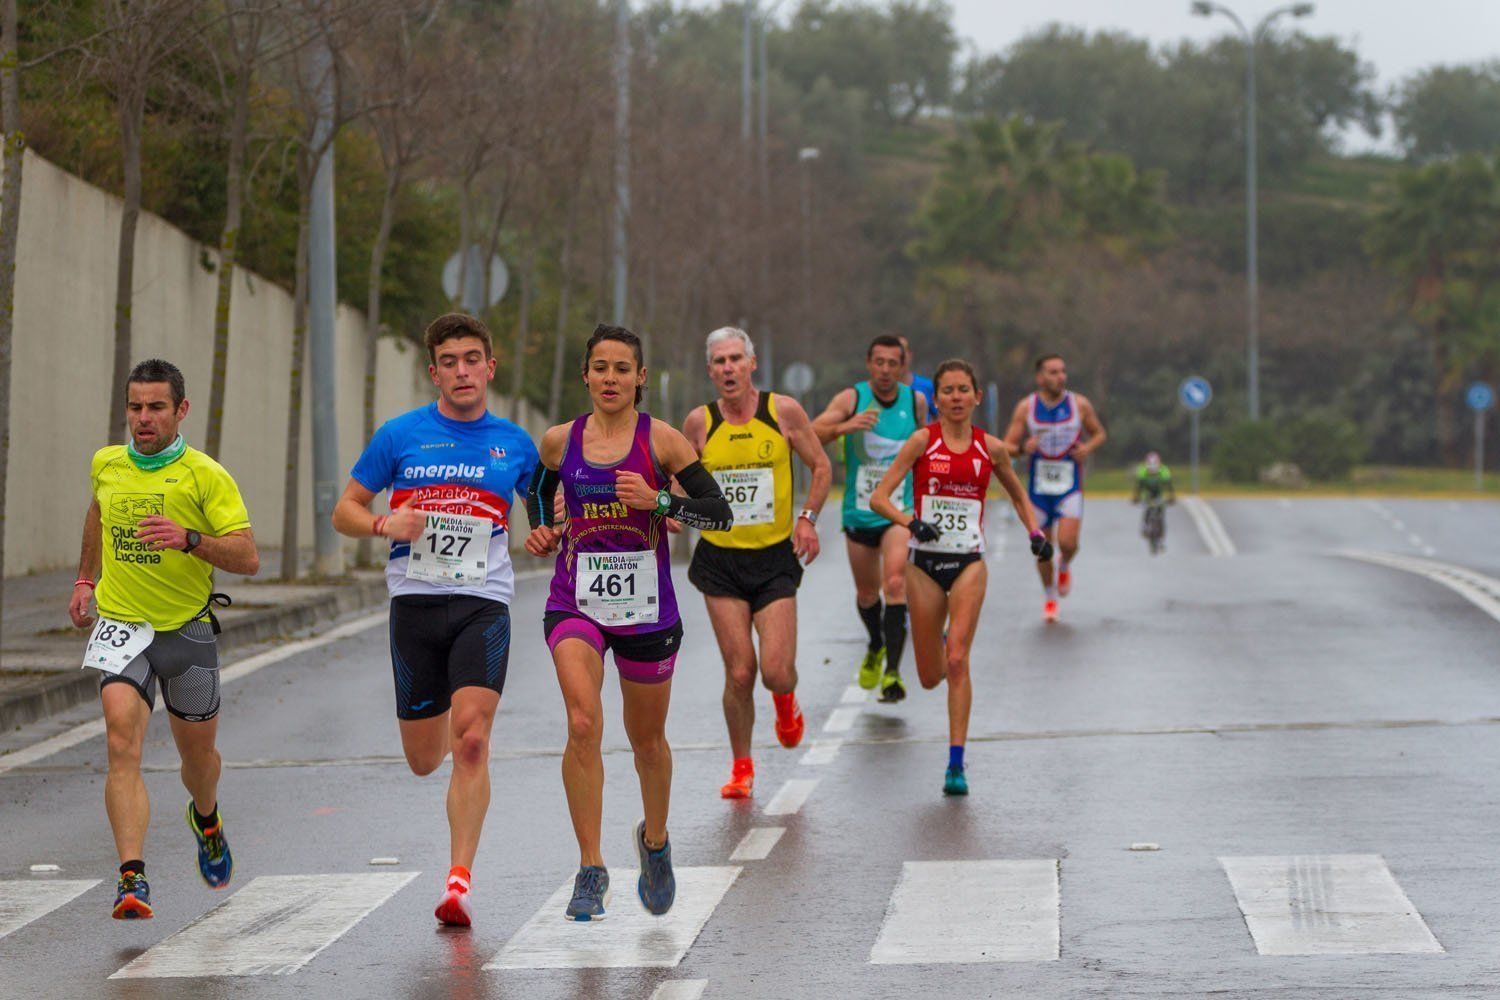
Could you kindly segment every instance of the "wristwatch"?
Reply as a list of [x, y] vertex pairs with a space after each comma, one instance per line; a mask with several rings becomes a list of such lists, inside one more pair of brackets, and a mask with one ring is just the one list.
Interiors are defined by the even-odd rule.
[[667, 489], [663, 489], [658, 492], [655, 513], [662, 516], [666, 515], [670, 508], [672, 495]]
[[805, 508], [798, 514], [799, 518], [806, 518], [812, 525], [816, 526], [818, 519], [819, 513], [809, 508]]
[[202, 537], [200, 532], [193, 530], [186, 531], [186, 543], [182, 551], [185, 554], [192, 552], [202, 541]]

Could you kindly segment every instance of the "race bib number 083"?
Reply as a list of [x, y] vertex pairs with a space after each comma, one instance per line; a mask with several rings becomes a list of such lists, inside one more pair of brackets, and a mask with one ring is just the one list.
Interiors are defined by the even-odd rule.
[[119, 622], [101, 616], [92, 630], [84, 656], [83, 666], [94, 668], [113, 674], [120, 673], [151, 644], [154, 638], [154, 628], [147, 623]]

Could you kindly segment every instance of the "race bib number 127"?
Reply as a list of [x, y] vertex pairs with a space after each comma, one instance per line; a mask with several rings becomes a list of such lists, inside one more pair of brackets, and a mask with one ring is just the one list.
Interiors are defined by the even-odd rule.
[[412, 542], [406, 573], [407, 578], [454, 586], [481, 584], [486, 579], [487, 561], [492, 522], [487, 518], [427, 511], [422, 535]]

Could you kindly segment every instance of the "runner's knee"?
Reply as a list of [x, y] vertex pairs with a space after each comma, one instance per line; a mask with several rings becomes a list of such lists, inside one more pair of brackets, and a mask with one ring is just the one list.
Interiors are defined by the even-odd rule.
[[568, 734], [570, 742], [588, 746], [597, 746], [602, 738], [602, 719], [599, 713], [588, 708], [580, 706], [573, 706], [568, 708]]
[[459, 734], [453, 742], [453, 751], [455, 766], [471, 768], [481, 766], [487, 761], [489, 753], [489, 737], [482, 726], [471, 726]]
[[887, 603], [903, 603], [905, 599], [905, 564], [900, 564], [894, 572], [886, 574], [883, 583]]
[[668, 759], [670, 753], [664, 730], [657, 729], [645, 734], [632, 734], [631, 741], [637, 767], [654, 768]]
[[139, 769], [142, 756], [141, 741], [131, 727], [109, 727], [107, 734], [107, 747], [108, 761], [110, 769]]
[[945, 662], [948, 680], [952, 681], [968, 675], [969, 669], [969, 651], [967, 647], [955, 644], [948, 647], [945, 656]]
[[745, 695], [753, 691], [756, 674], [756, 666], [753, 656], [748, 656], [726, 663], [726, 684], [741, 695]]

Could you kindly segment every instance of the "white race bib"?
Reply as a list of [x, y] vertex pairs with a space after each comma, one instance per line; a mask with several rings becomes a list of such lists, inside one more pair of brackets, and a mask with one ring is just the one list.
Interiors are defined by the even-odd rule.
[[1033, 467], [1032, 488], [1035, 493], [1047, 496], [1059, 496], [1069, 493], [1075, 486], [1075, 464], [1070, 460], [1060, 460], [1038, 459]]
[[486, 580], [489, 541], [494, 524], [487, 518], [437, 512], [425, 512], [425, 521], [422, 535], [412, 542], [406, 573], [408, 578], [452, 586], [478, 586]]
[[101, 616], [95, 625], [89, 639], [82, 666], [86, 668], [95, 668], [111, 674], [118, 674], [152, 643], [155, 633], [154, 628], [147, 623], [119, 622]]
[[[857, 471], [855, 499], [857, 510], [871, 512], [870, 501], [875, 489], [890, 467], [889, 463], [877, 465], [873, 464], [862, 464]], [[902, 486], [892, 493], [891, 499], [899, 510], [905, 511], [905, 490]]]
[[775, 515], [774, 477], [772, 468], [761, 468], [716, 470], [713, 474], [732, 509], [735, 526], [773, 523]]
[[579, 609], [598, 624], [615, 627], [655, 623], [659, 619], [658, 580], [656, 554], [652, 551], [631, 552], [583, 552], [576, 555], [575, 601]]
[[972, 553], [980, 551], [982, 546], [981, 519], [982, 503], [979, 499], [957, 498], [927, 495], [922, 497], [920, 518], [942, 531], [941, 537], [934, 543], [918, 543], [922, 550], [955, 553]]

